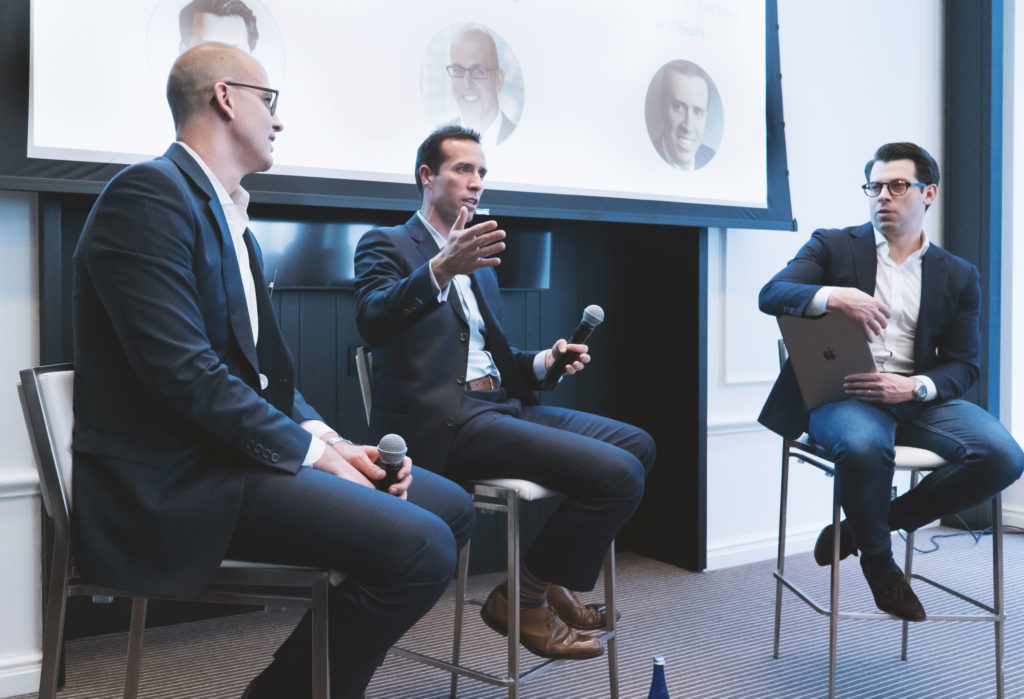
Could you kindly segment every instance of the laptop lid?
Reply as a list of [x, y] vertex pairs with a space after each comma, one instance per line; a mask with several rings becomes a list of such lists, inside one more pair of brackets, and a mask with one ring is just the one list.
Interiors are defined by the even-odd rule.
[[781, 316], [777, 319], [806, 407], [812, 410], [824, 404], [847, 399], [843, 386], [843, 378], [851, 374], [872, 372], [876, 370], [869, 344], [861, 329], [841, 313], [827, 313], [817, 317]]

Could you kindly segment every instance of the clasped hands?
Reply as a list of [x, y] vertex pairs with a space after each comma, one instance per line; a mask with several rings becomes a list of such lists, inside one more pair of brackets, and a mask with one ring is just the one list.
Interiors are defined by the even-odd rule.
[[[850, 287], [837, 287], [830, 293], [827, 305], [828, 309], [840, 312], [860, 327], [869, 341], [881, 334], [891, 316], [891, 311], [888, 305], [858, 289]], [[912, 378], [898, 374], [885, 372], [856, 373], [844, 377], [844, 388], [848, 396], [869, 402], [884, 403], [898, 403], [912, 400], [915, 383]]]
[[[367, 445], [356, 445], [345, 442], [339, 442], [331, 447], [326, 447], [323, 456], [312, 466], [317, 469], [373, 489], [375, 487], [373, 482], [384, 478], [386, 472], [375, 463], [378, 458], [378, 448]], [[407, 492], [412, 480], [411, 468], [412, 464], [411, 457], [405, 456], [398, 474], [398, 481], [390, 486], [387, 492], [404, 500], [407, 499]], [[325, 440], [336, 435], [332, 432], [321, 436]]]

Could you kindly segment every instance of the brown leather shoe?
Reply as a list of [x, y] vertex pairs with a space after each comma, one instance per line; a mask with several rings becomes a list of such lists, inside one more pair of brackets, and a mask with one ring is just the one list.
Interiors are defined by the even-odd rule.
[[[533, 653], [542, 657], [554, 659], [587, 659], [599, 656], [605, 651], [599, 640], [589, 635], [580, 633], [566, 625], [558, 616], [551, 607], [546, 604], [536, 609], [520, 609], [520, 642]], [[481, 610], [481, 617], [489, 627], [501, 634], [507, 636], [508, 601], [499, 584], [490, 594]]]
[[[602, 604], [583, 604], [578, 597], [576, 592], [562, 586], [551, 585], [548, 589], [546, 600], [562, 621], [574, 628], [582, 630], [589, 630], [604, 629], [606, 622], [606, 607]], [[621, 614], [616, 612], [616, 620], [621, 619]]]

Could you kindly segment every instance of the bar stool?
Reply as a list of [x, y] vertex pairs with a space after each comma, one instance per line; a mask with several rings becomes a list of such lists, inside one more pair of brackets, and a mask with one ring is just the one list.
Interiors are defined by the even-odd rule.
[[[507, 688], [509, 699], [517, 699], [522, 684], [564, 661], [545, 659], [526, 670], [522, 670], [519, 639], [520, 619], [519, 600], [520, 540], [520, 503], [561, 496], [558, 492], [523, 479], [488, 479], [465, 483], [478, 510], [506, 512], [508, 599], [507, 667], [503, 674], [499, 675], [460, 665], [462, 632], [466, 603], [482, 607], [484, 600], [467, 597], [470, 543], [459, 552], [452, 657], [450, 662], [396, 646], [391, 649], [392, 654], [435, 667], [451, 673], [450, 699], [456, 698], [458, 676], [465, 676], [490, 684]], [[610, 698], [618, 699], [615, 590], [614, 541], [606, 556], [603, 571], [606, 626], [597, 637], [603, 641], [608, 659]], [[356, 349], [356, 363], [366, 416], [369, 423], [372, 405], [371, 373], [372, 355], [366, 347]]]
[[[836, 469], [827, 451], [804, 436], [795, 440], [787, 439], [783, 441], [777, 568], [773, 574], [776, 580], [776, 595], [773, 658], [779, 658], [783, 588], [787, 588], [815, 611], [829, 618], [829, 657], [828, 698], [834, 697], [836, 653], [838, 622], [840, 618], [899, 619], [887, 613], [840, 611], [838, 603], [841, 506], [837, 484], [833, 483], [832, 521], [834, 533], [828, 606], [820, 604], [785, 576], [785, 549], [789, 466], [792, 459], [813, 466], [832, 478]], [[937, 621], [993, 622], [995, 633], [994, 646], [997, 696], [1001, 699], [1004, 695], [1003, 652], [1003, 626], [1005, 619], [1003, 596], [1003, 554], [1001, 493], [992, 498], [992, 556], [993, 602], [989, 605], [926, 577], [913, 572], [914, 532], [907, 532], [904, 572], [908, 580], [917, 579], [979, 608], [981, 612], [976, 614], [928, 615], [926, 622]], [[916, 486], [922, 473], [935, 470], [949, 463], [933, 452], [913, 447], [896, 446], [895, 467], [897, 471], [909, 471], [911, 488]], [[901, 660], [907, 660], [909, 622], [902, 621]], [[780, 364], [785, 362], [785, 346], [779, 340]]]

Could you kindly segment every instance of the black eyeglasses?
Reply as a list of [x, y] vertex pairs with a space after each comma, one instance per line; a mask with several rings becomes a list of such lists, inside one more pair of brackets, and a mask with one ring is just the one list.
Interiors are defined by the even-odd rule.
[[475, 80], [484, 80], [494, 70], [478, 64], [468, 67], [456, 64], [446, 66], [446, 70], [451, 77], [456, 78], [463, 78], [468, 71], [471, 78]]
[[904, 194], [912, 187], [919, 187], [923, 188], [929, 186], [925, 183], [915, 182], [911, 182], [901, 179], [896, 179], [889, 182], [868, 182], [861, 187], [866, 196], [873, 198], [879, 196], [883, 187], [887, 187], [892, 196], [900, 196]]
[[269, 93], [270, 96], [263, 100], [271, 115], [275, 115], [279, 95], [279, 91], [275, 89], [254, 85], [228, 81], [225, 81], [224, 84], [236, 87], [242, 87], [257, 90], [265, 93]]

